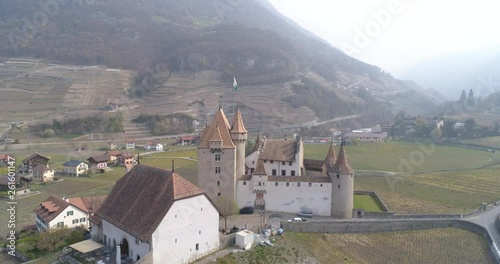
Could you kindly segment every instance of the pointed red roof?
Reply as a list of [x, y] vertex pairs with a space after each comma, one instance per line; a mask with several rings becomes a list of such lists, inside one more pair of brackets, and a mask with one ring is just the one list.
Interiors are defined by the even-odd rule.
[[229, 123], [222, 109], [219, 109], [213, 119], [210, 125], [204, 129], [201, 135], [200, 140], [199, 148], [204, 149], [210, 149], [210, 142], [214, 136], [214, 133], [217, 133], [217, 128], [218, 128], [220, 135], [222, 143], [222, 148], [227, 149], [232, 149], [236, 148], [231, 138], [230, 131], [229, 132], [230, 127]]
[[219, 127], [217, 126], [214, 133], [213, 134], [211, 140], [210, 138], [210, 142], [221, 142], [223, 141], [222, 138]]
[[325, 165], [329, 166], [330, 168], [334, 166], [336, 162], [337, 158], [336, 156], [335, 149], [333, 141], [332, 141], [326, 157], [323, 163]]
[[264, 160], [259, 159], [257, 163], [255, 171], [254, 171], [253, 175], [267, 175], [263, 161]]
[[343, 141], [342, 143], [339, 152], [339, 154], [335, 164], [332, 170], [333, 173], [341, 175], [349, 175], [353, 174], [353, 169], [349, 166], [345, 152], [344, 143]]
[[233, 125], [232, 130], [231, 128], [231, 133], [247, 133], [247, 131], [244, 125], [242, 116], [240, 110], [239, 111], [239, 107], [234, 116]]

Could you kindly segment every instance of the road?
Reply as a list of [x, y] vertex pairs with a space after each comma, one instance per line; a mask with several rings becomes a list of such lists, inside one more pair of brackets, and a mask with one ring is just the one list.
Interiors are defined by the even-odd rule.
[[357, 118], [362, 116], [362, 114], [358, 114], [354, 115], [346, 116], [339, 117], [324, 121], [320, 122], [316, 119], [308, 122], [282, 126], [279, 128], [285, 130], [289, 129], [308, 128], [314, 127], [328, 123], [332, 122], [336, 122], [345, 120]]
[[497, 220], [500, 215], [500, 205], [497, 205], [492, 209], [472, 218], [466, 219], [467, 221], [475, 223], [486, 228], [494, 242], [495, 243], [497, 252], [496, 253], [499, 258], [500, 258], [500, 253], [499, 249], [500, 245], [500, 230], [494, 225], [496, 225], [495, 221]]

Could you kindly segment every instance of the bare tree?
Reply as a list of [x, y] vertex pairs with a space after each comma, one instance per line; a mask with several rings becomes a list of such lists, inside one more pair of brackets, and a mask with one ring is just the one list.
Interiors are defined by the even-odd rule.
[[225, 226], [225, 230], [227, 230], [227, 220], [229, 219], [238, 212], [238, 207], [234, 199], [224, 196], [219, 196], [216, 202], [216, 205], [218, 209], [220, 214], [224, 219]]

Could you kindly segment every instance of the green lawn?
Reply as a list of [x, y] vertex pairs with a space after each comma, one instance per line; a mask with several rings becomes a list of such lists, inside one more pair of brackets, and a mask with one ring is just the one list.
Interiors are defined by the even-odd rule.
[[381, 206], [380, 205], [372, 196], [368, 195], [354, 195], [354, 208], [357, 209], [363, 209], [367, 212], [381, 212], [383, 211]]
[[[448, 146], [419, 144], [404, 142], [389, 142], [387, 143], [369, 143], [357, 145], [347, 145], [346, 148], [347, 157], [351, 166], [354, 170], [368, 170], [418, 173], [419, 172], [442, 170], [477, 168], [487, 163], [493, 154], [487, 152]], [[326, 156], [330, 144], [305, 144], [305, 158], [323, 160]]]

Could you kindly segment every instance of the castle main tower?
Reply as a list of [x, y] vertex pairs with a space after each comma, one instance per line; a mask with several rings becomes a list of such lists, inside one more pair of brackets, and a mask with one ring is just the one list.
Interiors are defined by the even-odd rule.
[[242, 177], [245, 173], [245, 156], [246, 142], [248, 137], [248, 133], [244, 125], [240, 110], [239, 111], [239, 107], [235, 114], [232, 127], [230, 131], [233, 142], [236, 146], [236, 178]]
[[230, 125], [223, 110], [219, 108], [209, 126], [205, 128], [201, 135], [198, 147], [198, 186], [204, 190], [211, 200], [215, 201], [222, 196], [236, 200], [236, 186], [237, 180], [236, 175], [236, 164], [237, 150], [236, 146], [233, 142], [233, 134], [230, 130]]
[[354, 185], [354, 175], [353, 171], [349, 165], [346, 157], [344, 145], [344, 141], [342, 141], [338, 156], [334, 166], [328, 169], [328, 175], [332, 182], [332, 206], [331, 213], [333, 217], [343, 219], [348, 219], [352, 218], [353, 205]]

